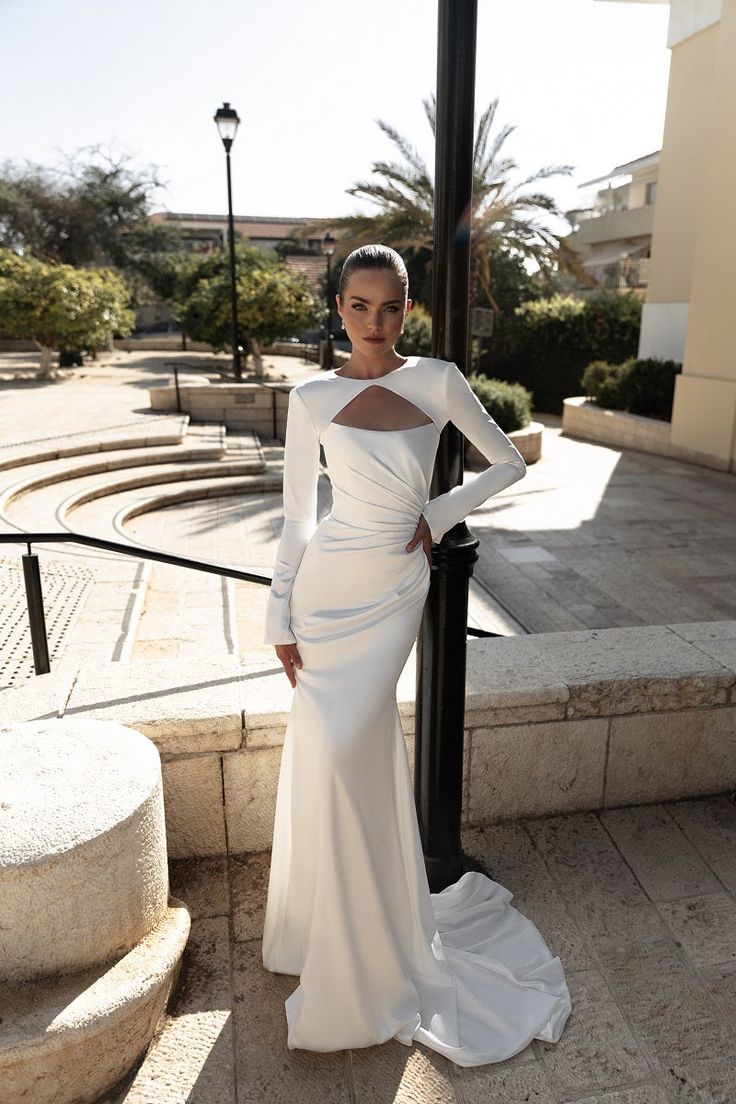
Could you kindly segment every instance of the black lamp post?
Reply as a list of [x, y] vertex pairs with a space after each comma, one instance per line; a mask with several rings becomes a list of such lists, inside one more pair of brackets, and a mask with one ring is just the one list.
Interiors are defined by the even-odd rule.
[[[448, 531], [432, 551], [432, 577], [417, 645], [417, 683], [415, 729], [415, 796], [430, 890], [436, 893], [458, 879], [464, 870], [475, 868], [471, 860], [463, 854], [461, 836], [468, 588], [479, 541], [463, 521]], [[432, 322], [432, 355], [453, 362], [467, 374], [469, 343], [470, 218], [472, 191], [477, 0], [439, 0], [436, 117], [436, 144]], [[463, 482], [463, 439], [459, 430], [449, 422], [441, 436], [430, 494], [437, 495]]]
[[226, 152], [228, 208], [229, 244], [231, 285], [232, 340], [234, 377], [239, 380], [242, 378], [241, 360], [241, 349], [239, 341], [239, 328], [237, 310], [236, 272], [235, 263], [234, 229], [232, 201], [230, 151], [240, 121], [237, 112], [225, 101], [222, 106], [218, 109], [214, 118]]
[[325, 354], [323, 367], [327, 370], [332, 369], [334, 360], [332, 344], [331, 317], [332, 308], [331, 301], [331, 258], [334, 252], [335, 240], [328, 230], [322, 239], [321, 248], [326, 258], [326, 297], [327, 305], [326, 338]]

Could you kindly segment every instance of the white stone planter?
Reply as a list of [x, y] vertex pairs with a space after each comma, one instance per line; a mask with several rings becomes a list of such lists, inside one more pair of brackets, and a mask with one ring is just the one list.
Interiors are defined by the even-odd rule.
[[571, 436], [619, 448], [627, 448], [698, 464], [714, 469], [728, 471], [730, 466], [722, 457], [677, 445], [671, 441], [671, 423], [623, 411], [613, 410], [601, 407], [584, 396], [575, 396], [563, 400], [562, 432]]
[[[518, 449], [527, 464], [531, 464], [541, 459], [542, 451], [542, 436], [544, 424], [533, 420], [529, 425], [519, 430], [512, 431], [507, 435]], [[487, 464], [486, 457], [466, 438], [465, 445], [465, 457], [469, 468], [478, 467], [485, 468]]]

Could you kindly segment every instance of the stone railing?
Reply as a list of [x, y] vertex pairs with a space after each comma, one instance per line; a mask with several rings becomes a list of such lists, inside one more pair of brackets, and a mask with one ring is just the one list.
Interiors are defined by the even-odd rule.
[[[464, 785], [464, 824], [479, 824], [523, 816], [589, 810], [720, 792], [736, 786], [736, 620], [550, 633], [474, 640], [468, 643]], [[20, 687], [0, 692], [0, 722], [74, 716], [119, 721], [151, 738], [161, 754], [169, 856], [175, 857], [264, 850], [271, 846], [277, 782], [285, 726], [293, 692], [275, 655], [252, 660], [191, 663], [168, 661], [97, 665], [39, 677]], [[412, 655], [398, 683], [399, 708], [413, 772], [414, 672]]]

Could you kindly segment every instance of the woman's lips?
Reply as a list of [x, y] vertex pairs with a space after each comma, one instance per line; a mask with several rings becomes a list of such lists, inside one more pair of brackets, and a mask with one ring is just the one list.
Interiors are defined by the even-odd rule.
[[382, 343], [384, 339], [382, 338], [377, 338], [367, 337], [363, 339], [374, 344]]

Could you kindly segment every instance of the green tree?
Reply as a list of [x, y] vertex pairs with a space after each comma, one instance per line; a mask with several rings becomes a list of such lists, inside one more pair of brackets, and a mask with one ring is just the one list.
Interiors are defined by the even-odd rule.
[[183, 250], [183, 244], [178, 229], [170, 225], [151, 221], [155, 192], [164, 186], [154, 169], [146, 170], [135, 167], [128, 156], [102, 153], [99, 145], [81, 148], [60, 166], [52, 167], [30, 164], [23, 168], [8, 160], [0, 168], [0, 246], [36, 256], [40, 260], [80, 266], [112, 266], [132, 277], [134, 273], [149, 279], [156, 258]]
[[[322, 305], [313, 293], [305, 276], [292, 274], [277, 258], [238, 242], [236, 249], [236, 285], [240, 331], [247, 341], [257, 377], [263, 375], [262, 346], [271, 342], [278, 336], [293, 334], [314, 324], [322, 312]], [[184, 330], [192, 339], [210, 343], [216, 350], [231, 347], [231, 290], [228, 258], [221, 255], [211, 255], [188, 273], [181, 286], [181, 298], [177, 313]]]
[[127, 334], [133, 329], [134, 317], [129, 305], [129, 291], [119, 275], [110, 269], [102, 268], [94, 270], [78, 269], [68, 265], [48, 264], [31, 257], [19, 257], [11, 251], [0, 248], [0, 332], [35, 341], [41, 350], [40, 372], [44, 377], [49, 375], [53, 350], [97, 347], [106, 344], [114, 333]]

